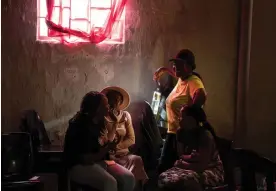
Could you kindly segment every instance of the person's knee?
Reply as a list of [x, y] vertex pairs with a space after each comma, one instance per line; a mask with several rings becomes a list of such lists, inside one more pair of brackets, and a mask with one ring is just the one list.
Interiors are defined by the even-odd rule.
[[135, 178], [133, 174], [129, 171], [128, 173], [124, 173], [121, 178], [122, 182], [122, 184], [124, 185], [123, 187], [130, 190], [134, 188], [135, 186]]
[[110, 177], [106, 177], [103, 181], [103, 183], [104, 191], [117, 191], [117, 183], [116, 179], [112, 176], [108, 176]]
[[132, 155], [131, 154], [130, 159], [132, 162], [134, 164], [138, 166], [143, 167], [144, 163], [143, 165], [143, 161], [141, 157], [136, 155]]

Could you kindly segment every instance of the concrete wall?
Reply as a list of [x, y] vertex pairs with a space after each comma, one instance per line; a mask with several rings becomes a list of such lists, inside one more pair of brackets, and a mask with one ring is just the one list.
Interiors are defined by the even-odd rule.
[[253, 7], [252, 28], [251, 49], [250, 60], [249, 83], [247, 102], [247, 122], [248, 126], [246, 130], [245, 142], [245, 146], [275, 160], [276, 162], [276, 151], [275, 147], [276, 143], [276, 102], [274, 101], [276, 93], [276, 77], [275, 73], [276, 69], [276, 61], [275, 52], [276, 36], [275, 38], [276, 30], [276, 14], [275, 10], [276, 4], [276, 0], [268, 0], [264, 1], [260, 0], [254, 0]]
[[36, 0], [2, 0], [2, 117], [2, 131], [11, 131], [16, 130], [21, 110], [32, 108], [38, 111], [47, 126], [52, 127], [57, 126], [67, 120], [69, 116], [77, 111], [82, 96], [90, 90], [99, 90], [109, 85], [118, 85], [129, 91], [133, 100], [140, 96], [150, 101], [155, 85], [152, 79], [152, 74], [158, 67], [166, 65], [168, 58], [175, 55], [180, 48], [190, 48], [195, 52], [198, 69], [204, 79], [208, 93], [207, 112], [219, 134], [231, 138], [234, 124], [235, 94], [237, 51], [238, 11], [238, 0], [165, 0], [161, 1], [153, 0], [128, 0], [126, 12], [126, 43], [122, 45], [78, 45], [70, 47], [60, 44], [51, 44], [36, 42]]

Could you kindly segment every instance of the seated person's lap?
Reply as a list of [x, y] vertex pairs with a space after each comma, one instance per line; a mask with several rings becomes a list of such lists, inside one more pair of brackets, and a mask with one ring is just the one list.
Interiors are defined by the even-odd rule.
[[81, 184], [88, 185], [94, 188], [101, 190], [117, 190], [117, 185], [118, 183], [118, 187], [124, 190], [131, 189], [135, 183], [134, 180], [133, 174], [129, 171], [120, 165], [116, 164], [108, 166], [102, 162], [101, 163], [97, 163], [92, 165], [77, 165], [73, 167], [72, 168], [69, 172], [70, 178], [75, 181]]

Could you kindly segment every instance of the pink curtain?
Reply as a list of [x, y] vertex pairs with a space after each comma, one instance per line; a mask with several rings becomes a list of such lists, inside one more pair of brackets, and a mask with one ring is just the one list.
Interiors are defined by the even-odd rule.
[[63, 35], [64, 34], [72, 35], [89, 41], [95, 44], [99, 43], [103, 41], [108, 37], [109, 37], [112, 31], [113, 26], [116, 20], [118, 20], [121, 16], [127, 0], [112, 0], [110, 15], [108, 16], [106, 21], [104, 27], [99, 30], [93, 30], [92, 28], [90, 34], [83, 31], [82, 31], [66, 28], [60, 25], [53, 22], [52, 20], [52, 16], [54, 4], [54, 0], [46, 0], [47, 2], [47, 9], [48, 13], [46, 19], [46, 23], [47, 25], [50, 30], [60, 34], [61, 40], [65, 41], [64, 40]]

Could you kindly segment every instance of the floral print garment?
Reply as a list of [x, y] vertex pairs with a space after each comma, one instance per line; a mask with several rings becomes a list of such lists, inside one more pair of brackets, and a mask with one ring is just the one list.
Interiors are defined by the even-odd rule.
[[224, 180], [224, 173], [223, 166], [219, 158], [218, 154], [217, 157], [216, 165], [211, 165], [214, 167], [209, 168], [202, 172], [198, 172], [191, 170], [182, 169], [178, 167], [174, 167], [161, 174], [159, 177], [159, 187], [163, 187], [173, 189], [186, 189], [193, 186], [191, 185], [194, 184], [200, 184], [204, 187], [208, 187], [217, 186], [223, 184]]
[[206, 187], [210, 187], [222, 185], [224, 181], [224, 174], [223, 165], [218, 152], [214, 142], [212, 149], [212, 156], [208, 165], [207, 169], [202, 172], [197, 172], [193, 170], [188, 170], [177, 167], [176, 166], [160, 174], [158, 183], [160, 188], [166, 188], [170, 190], [192, 190], [188, 188], [192, 188], [194, 184], [200, 184], [203, 188]]

